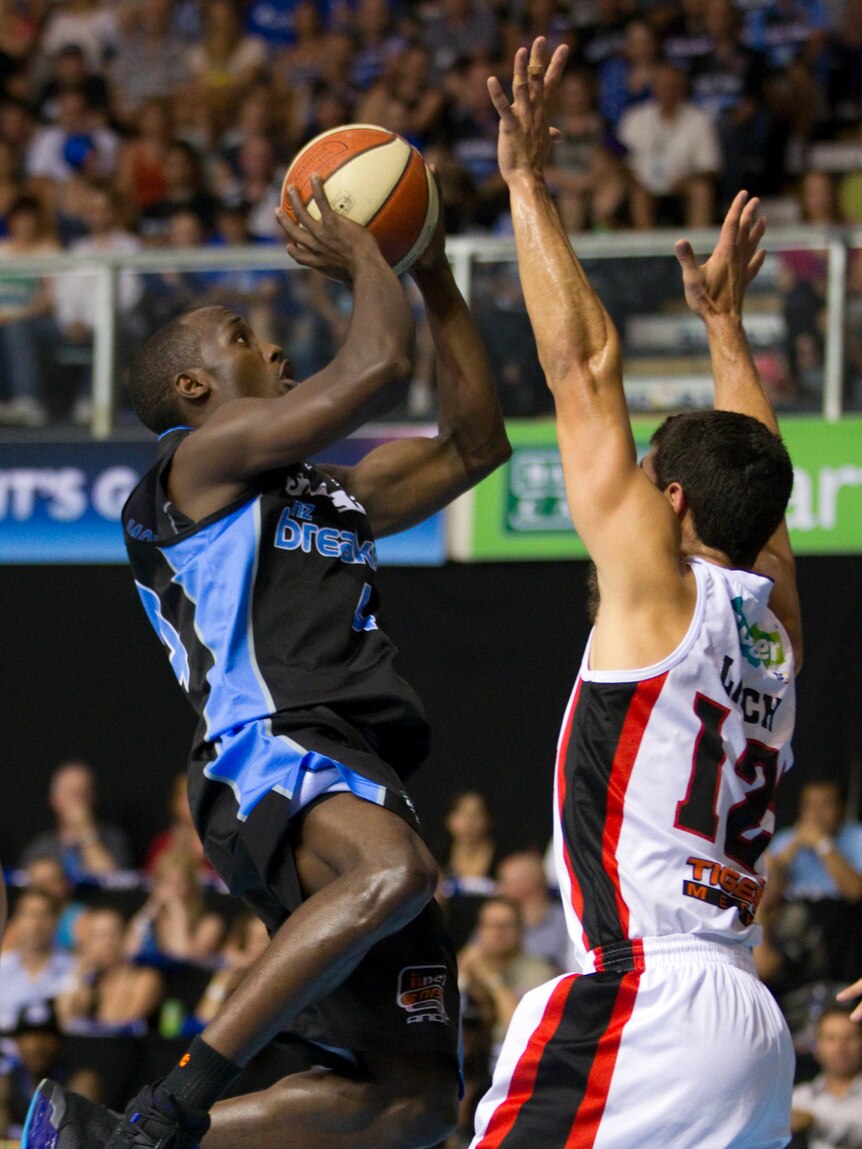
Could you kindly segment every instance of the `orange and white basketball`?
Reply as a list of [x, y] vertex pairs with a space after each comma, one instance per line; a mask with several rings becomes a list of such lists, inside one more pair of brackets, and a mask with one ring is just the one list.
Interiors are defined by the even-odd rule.
[[294, 184], [313, 218], [319, 218], [319, 211], [312, 199], [311, 176], [318, 173], [329, 202], [335, 211], [368, 228], [377, 241], [385, 258], [398, 274], [405, 272], [425, 249], [436, 225], [439, 207], [436, 183], [420, 154], [401, 136], [375, 125], [356, 124], [337, 127], [314, 138], [293, 159], [284, 178], [281, 198], [284, 211], [295, 219], [287, 194], [288, 184]]

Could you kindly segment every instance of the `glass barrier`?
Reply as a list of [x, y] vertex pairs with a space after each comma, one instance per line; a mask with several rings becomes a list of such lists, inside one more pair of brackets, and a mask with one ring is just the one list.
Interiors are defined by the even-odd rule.
[[40, 429], [52, 423], [72, 423], [89, 427], [92, 415], [92, 350], [94, 323], [93, 307], [94, 289], [98, 273], [69, 270], [51, 275], [7, 271], [0, 262], [0, 426]]
[[[349, 324], [350, 294], [342, 287], [289, 263], [280, 248], [162, 250], [105, 258], [61, 256], [0, 265], [0, 425], [32, 428], [86, 426], [99, 438], [120, 427], [137, 434], [124, 386], [129, 363], [146, 338], [162, 324], [192, 307], [218, 302], [245, 315], [260, 336], [282, 345], [301, 381], [328, 363], [341, 345]], [[837, 419], [843, 407], [862, 409], [862, 237], [853, 232], [778, 228], [770, 237], [770, 254], [746, 301], [746, 326], [761, 376], [779, 410], [819, 413]], [[577, 237], [577, 248], [593, 284], [621, 332], [627, 397], [632, 411], [660, 412], [709, 405], [713, 396], [704, 326], [685, 308], [670, 232]], [[507, 416], [524, 417], [547, 415], [553, 408], [537, 359], [510, 239], [458, 238], [450, 242], [450, 258], [487, 344]], [[406, 278], [418, 323], [415, 377], [397, 408], [385, 418], [427, 420], [434, 416], [433, 349], [419, 294]], [[691, 236], [696, 252], [709, 252], [718, 235], [713, 230]]]

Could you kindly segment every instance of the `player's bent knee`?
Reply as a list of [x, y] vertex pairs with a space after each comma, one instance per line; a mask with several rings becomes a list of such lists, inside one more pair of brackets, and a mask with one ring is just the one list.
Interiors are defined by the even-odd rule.
[[408, 839], [402, 848], [387, 856], [385, 866], [381, 867], [379, 857], [362, 867], [359, 877], [363, 892], [361, 905], [356, 908], [360, 916], [364, 916], [366, 926], [370, 930], [383, 923], [395, 921], [399, 927], [413, 919], [433, 897], [438, 877], [436, 864], [422, 841], [416, 836], [415, 841]]

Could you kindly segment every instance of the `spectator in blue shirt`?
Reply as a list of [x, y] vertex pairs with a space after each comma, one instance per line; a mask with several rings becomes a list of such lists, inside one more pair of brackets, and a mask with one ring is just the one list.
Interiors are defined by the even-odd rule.
[[846, 821], [846, 800], [839, 783], [831, 780], [807, 782], [801, 793], [798, 819], [795, 825], [775, 835], [767, 860], [770, 883], [770, 902], [782, 895], [788, 900], [833, 898], [853, 902], [862, 901], [862, 824]]
[[29, 889], [19, 895], [10, 924], [15, 930], [15, 948], [7, 950], [0, 958], [0, 1027], [7, 1030], [13, 1026], [20, 1011], [36, 1004], [51, 1001], [61, 989], [74, 965], [74, 957], [58, 950], [55, 942], [58, 920], [58, 909], [52, 898], [42, 890]]
[[[825, 65], [823, 53], [826, 46], [828, 26], [828, 12], [821, 0], [771, 0], [768, 4], [752, 11], [745, 36], [749, 47], [763, 53], [768, 70], [779, 72], [786, 68], [799, 57], [803, 57], [810, 65], [818, 61]], [[826, 80], [824, 72], [818, 78]]]

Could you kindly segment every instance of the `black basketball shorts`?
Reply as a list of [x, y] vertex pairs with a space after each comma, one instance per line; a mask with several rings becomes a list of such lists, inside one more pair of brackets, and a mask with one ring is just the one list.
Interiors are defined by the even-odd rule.
[[[290, 1031], [306, 1040], [359, 1053], [441, 1052], [459, 1058], [460, 1011], [455, 954], [438, 905], [432, 901], [405, 928], [375, 944], [338, 989], [292, 1021]], [[206, 748], [193, 753], [190, 768], [190, 795], [196, 824], [207, 855], [231, 893], [240, 899], [274, 932], [303, 900], [295, 864], [294, 847], [301, 822], [295, 803], [276, 790], [269, 790], [244, 819], [238, 818], [237, 798], [230, 786], [205, 776]], [[393, 768], [376, 756], [357, 732], [355, 745], [347, 745], [343, 731], [318, 728], [290, 729], [290, 739], [344, 765], [352, 784], [340, 787], [392, 810], [421, 832], [412, 804]], [[313, 801], [325, 801], [328, 794], [319, 792]]]

